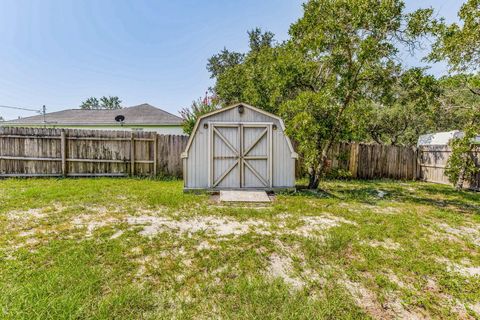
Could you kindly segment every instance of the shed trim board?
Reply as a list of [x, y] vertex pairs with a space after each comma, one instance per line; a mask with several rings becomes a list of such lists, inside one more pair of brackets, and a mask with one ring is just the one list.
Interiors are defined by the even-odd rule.
[[[273, 179], [272, 178], [273, 167], [272, 154], [272, 123], [266, 122], [208, 122], [209, 131], [208, 144], [209, 163], [208, 166], [208, 187], [214, 189], [238, 166], [239, 175], [238, 188], [272, 188]], [[223, 136], [217, 128], [232, 128], [237, 129], [238, 148], [235, 148], [229, 140]], [[233, 155], [215, 155], [215, 139], [216, 135], [233, 153]], [[245, 145], [245, 128], [257, 128], [264, 129], [251, 141], [249, 145]], [[223, 160], [234, 160], [222, 173], [216, 180], [215, 173], [216, 169], [215, 162]], [[266, 155], [248, 155], [264, 138], [267, 145]], [[263, 185], [247, 187], [245, 181], [246, 169], [248, 169], [252, 174]], [[266, 161], [266, 171], [264, 175], [260, 173], [248, 162], [249, 160], [258, 161]]]
[[290, 189], [295, 187], [295, 160], [297, 156], [288, 137], [285, 133], [285, 127], [281, 118], [254, 107], [242, 103], [220, 109], [198, 118], [182, 157], [184, 164], [184, 190], [267, 190]]
[[[283, 131], [285, 131], [285, 126], [283, 121], [280, 117], [273, 114], [247, 104], [243, 103], [238, 103], [233, 105], [213, 111], [202, 116], [198, 118], [196, 123], [190, 136], [185, 150], [181, 155], [182, 159], [184, 158], [188, 158], [188, 151], [189, 151], [195, 135], [198, 129], [199, 124], [201, 121], [203, 119], [222, 112], [241, 106], [245, 107], [269, 117], [273, 118], [279, 121]], [[286, 140], [289, 148], [291, 152], [291, 157], [297, 159], [298, 155], [294, 150], [293, 146], [289, 138], [285, 135]]]

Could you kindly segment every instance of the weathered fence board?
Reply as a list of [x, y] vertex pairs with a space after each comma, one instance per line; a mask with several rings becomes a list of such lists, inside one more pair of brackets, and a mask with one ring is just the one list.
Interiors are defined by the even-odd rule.
[[[188, 138], [184, 136], [168, 135], [159, 135], [153, 132], [110, 131], [65, 129], [30, 128], [0, 127], [0, 177], [75, 176], [157, 176], [155, 175], [181, 177], [183, 168], [180, 156], [186, 146]], [[333, 146], [328, 154], [328, 169], [342, 169], [350, 172], [352, 178], [367, 179], [385, 178], [410, 180], [419, 179], [431, 182], [449, 184], [448, 178], [443, 174], [451, 151], [448, 146], [432, 146], [417, 148], [371, 144], [347, 143], [338, 143]], [[466, 186], [480, 191], [480, 173]], [[480, 146], [471, 153], [474, 160], [480, 168]], [[302, 176], [305, 172], [300, 160], [297, 164], [297, 176]]]
[[[448, 146], [432, 146], [417, 148], [398, 146], [372, 144], [350, 143], [339, 143], [332, 146], [328, 155], [328, 161], [327, 165], [329, 170], [338, 169], [349, 171], [353, 178], [366, 179], [389, 178], [393, 179], [412, 180], [417, 179], [437, 183], [450, 184], [447, 177], [443, 174], [451, 151]], [[465, 185], [472, 189], [480, 190], [480, 172], [473, 180]], [[480, 146], [473, 151], [471, 155], [479, 168], [480, 166]], [[301, 159], [297, 165], [297, 178], [305, 174], [305, 173]]]
[[0, 177], [25, 176], [97, 176], [156, 175], [180, 177], [182, 173], [182, 166], [180, 155], [187, 143], [187, 137], [183, 136], [158, 135], [153, 132], [140, 132], [61, 129], [1, 127], [0, 132]]
[[348, 170], [354, 178], [367, 179], [383, 178], [400, 179], [410, 179], [412, 180], [417, 178], [416, 170], [417, 166], [416, 150], [412, 148], [371, 144], [345, 143], [340, 143], [333, 146], [329, 153], [329, 167], [332, 169], [339, 169]]
[[[420, 176], [423, 180], [437, 183], [450, 184], [448, 177], [444, 174], [448, 159], [452, 151], [449, 146], [423, 146], [418, 149], [418, 156], [420, 164]], [[466, 187], [477, 190], [480, 190], [480, 174], [479, 172], [473, 180], [466, 182]], [[477, 167], [480, 167], [480, 147], [477, 147], [472, 150], [471, 156]]]

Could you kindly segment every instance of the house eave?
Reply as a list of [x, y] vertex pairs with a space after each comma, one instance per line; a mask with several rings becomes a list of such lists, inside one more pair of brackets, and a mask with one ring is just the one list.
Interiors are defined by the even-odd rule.
[[21, 127], [43, 127], [47, 126], [52, 127], [71, 127], [75, 126], [82, 127], [181, 127], [183, 124], [127, 124], [129, 123], [119, 124], [108, 123], [102, 124], [103, 123], [97, 124], [69, 123], [19, 123], [17, 122], [13, 123], [6, 121], [0, 124], [0, 126]]

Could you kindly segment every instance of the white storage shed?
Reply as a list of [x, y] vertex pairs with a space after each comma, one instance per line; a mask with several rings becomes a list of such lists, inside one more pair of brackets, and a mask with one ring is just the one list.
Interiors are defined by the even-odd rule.
[[255, 189], [270, 190], [295, 188], [295, 161], [298, 156], [295, 152], [289, 139], [285, 133], [285, 127], [281, 118], [272, 114], [246, 104], [242, 103], [220, 109], [202, 116], [197, 121], [185, 150], [182, 154], [183, 162], [184, 190], [213, 189]]

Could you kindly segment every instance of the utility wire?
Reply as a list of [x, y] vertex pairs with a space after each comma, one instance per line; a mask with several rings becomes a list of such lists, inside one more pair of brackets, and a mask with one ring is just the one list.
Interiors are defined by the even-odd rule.
[[44, 105], [43, 104], [42, 109], [33, 109], [21, 107], [12, 106], [0, 105], [0, 108], [5, 108], [19, 110], [36, 112], [43, 116], [43, 122], [44, 124], [47, 123], [46, 118], [46, 106]]
[[42, 110], [38, 109], [31, 109], [27, 108], [19, 107], [12, 106], [0, 105], [0, 108], [4, 108], [20, 110], [36, 112], [41, 114], [42, 112]]

